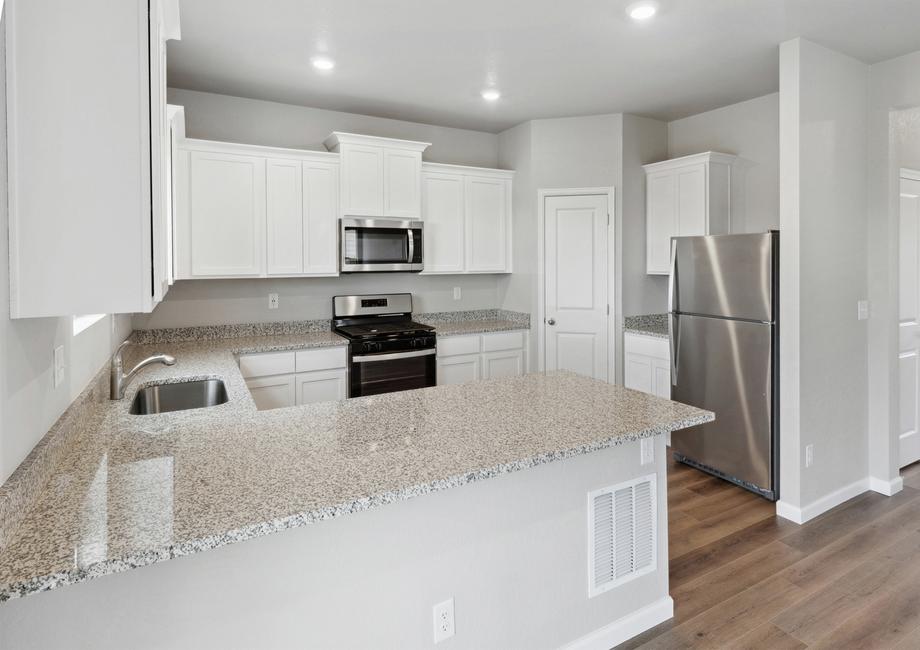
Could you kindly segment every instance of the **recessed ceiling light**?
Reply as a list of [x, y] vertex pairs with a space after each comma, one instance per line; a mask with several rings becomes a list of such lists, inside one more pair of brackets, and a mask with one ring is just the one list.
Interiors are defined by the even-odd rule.
[[489, 88], [482, 91], [481, 95], [484, 100], [492, 102], [497, 100], [501, 97], [501, 93], [496, 89], [492, 88]]
[[630, 18], [637, 21], [643, 21], [651, 18], [658, 12], [658, 4], [649, 0], [642, 0], [644, 1], [634, 3], [628, 6], [626, 11]]
[[332, 70], [335, 66], [335, 62], [330, 58], [323, 56], [316, 56], [311, 59], [311, 62], [314, 68], [321, 71], [328, 71]]

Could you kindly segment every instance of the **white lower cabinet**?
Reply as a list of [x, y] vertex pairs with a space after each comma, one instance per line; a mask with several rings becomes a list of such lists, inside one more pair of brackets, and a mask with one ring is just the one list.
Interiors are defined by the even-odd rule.
[[346, 350], [345, 346], [339, 347], [292, 351], [247, 354], [239, 356], [239, 366], [257, 408], [262, 410], [345, 399], [347, 395]]
[[624, 333], [624, 385], [628, 388], [652, 394], [666, 399], [670, 399], [670, 354], [669, 343], [667, 339], [630, 333]]
[[296, 394], [295, 403], [298, 405], [330, 401], [344, 400], [347, 396], [346, 375], [344, 368], [340, 369], [313, 371], [295, 374]]
[[524, 354], [523, 350], [509, 350], [511, 351], [491, 352], [483, 353], [483, 358], [482, 373], [483, 379], [492, 379], [508, 377], [519, 376], [524, 374]]
[[247, 386], [256, 405], [259, 410], [265, 410], [291, 406], [295, 405], [295, 380], [294, 375], [278, 375], [272, 376], [247, 379]]
[[477, 380], [482, 376], [481, 367], [481, 354], [470, 354], [451, 357], [437, 357], [437, 385], [443, 385], [460, 384]]
[[438, 340], [437, 385], [459, 384], [482, 379], [489, 379], [524, 375], [527, 371], [527, 330], [446, 337]]

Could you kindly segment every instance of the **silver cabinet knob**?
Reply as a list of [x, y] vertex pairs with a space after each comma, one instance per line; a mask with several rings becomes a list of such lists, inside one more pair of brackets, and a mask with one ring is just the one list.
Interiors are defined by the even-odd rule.
[[555, 319], [551, 318], [547, 321], [547, 325], [554, 326], [556, 323]]

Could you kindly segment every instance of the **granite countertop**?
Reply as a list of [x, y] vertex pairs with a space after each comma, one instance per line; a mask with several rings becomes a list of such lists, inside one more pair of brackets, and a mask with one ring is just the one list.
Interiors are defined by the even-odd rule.
[[432, 322], [438, 336], [445, 337], [464, 335], [529, 329], [518, 322], [509, 320], [496, 319], [492, 320], [476, 320], [441, 322]]
[[649, 315], [631, 316], [624, 318], [624, 332], [668, 339], [669, 337], [668, 318], [668, 314], [653, 314]]
[[[347, 514], [712, 420], [709, 412], [564, 372], [467, 383], [257, 412], [237, 365], [236, 353], [344, 344], [337, 336], [321, 333], [135, 346], [131, 358], [161, 352], [176, 355], [175, 366], [154, 365], [143, 370], [129, 386], [125, 400], [95, 404], [87, 429], [66, 450], [31, 509], [21, 519], [0, 553], [0, 601], [23, 596]], [[131, 416], [127, 410], [137, 390], [145, 385], [202, 377], [221, 377], [227, 385], [230, 402], [216, 407], [147, 416]]]

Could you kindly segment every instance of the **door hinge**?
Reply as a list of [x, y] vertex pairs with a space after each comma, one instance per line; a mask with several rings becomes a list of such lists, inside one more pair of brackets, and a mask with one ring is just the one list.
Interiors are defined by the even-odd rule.
[[609, 228], [611, 222], [610, 217], [610, 213], [608, 213], [607, 216], [607, 224]]
[[608, 303], [607, 306], [606, 312], [609, 317], [610, 314], [610, 306]]

